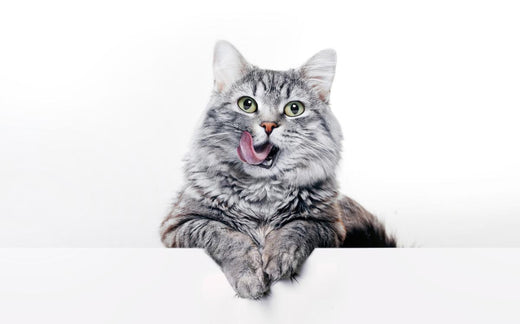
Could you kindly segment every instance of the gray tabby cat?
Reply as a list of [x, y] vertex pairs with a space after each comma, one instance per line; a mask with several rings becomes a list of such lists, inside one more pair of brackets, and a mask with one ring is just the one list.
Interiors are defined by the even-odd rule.
[[214, 90], [192, 148], [186, 158], [185, 171], [186, 184], [179, 194], [170, 213], [161, 224], [161, 238], [165, 246], [204, 248], [221, 267], [230, 283], [240, 297], [258, 299], [267, 293], [271, 283], [294, 275], [315, 247], [395, 247], [396, 243], [376, 218], [353, 200], [339, 193], [335, 173], [340, 157], [342, 134], [340, 127], [329, 106], [329, 94], [335, 71], [336, 59], [335, 50], [326, 50], [319, 52], [298, 69], [283, 71], [264, 70], [249, 64], [229, 42], [220, 41], [215, 45], [214, 60]]

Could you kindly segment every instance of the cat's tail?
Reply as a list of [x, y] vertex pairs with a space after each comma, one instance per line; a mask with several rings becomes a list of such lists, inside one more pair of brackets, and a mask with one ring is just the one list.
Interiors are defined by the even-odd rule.
[[389, 234], [385, 228], [384, 224], [380, 221], [372, 214], [366, 210], [359, 204], [349, 197], [343, 196], [339, 202], [346, 231], [346, 236], [341, 247], [397, 247], [397, 242], [394, 236]]

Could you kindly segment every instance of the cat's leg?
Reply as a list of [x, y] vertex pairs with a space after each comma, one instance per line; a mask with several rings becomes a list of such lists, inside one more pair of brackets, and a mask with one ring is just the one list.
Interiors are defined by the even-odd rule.
[[270, 232], [266, 237], [265, 243], [262, 255], [264, 270], [271, 281], [293, 277], [315, 247], [335, 247], [341, 244], [344, 234], [343, 227], [336, 222], [331, 222], [316, 220], [295, 220], [285, 225], [281, 228]]
[[197, 215], [170, 215], [161, 226], [161, 238], [166, 247], [183, 247], [204, 248], [208, 253], [221, 267], [231, 285], [240, 297], [255, 299], [262, 297], [268, 291], [269, 286], [266, 276], [263, 271], [261, 255], [258, 248], [249, 236], [237, 231], [218, 221]]

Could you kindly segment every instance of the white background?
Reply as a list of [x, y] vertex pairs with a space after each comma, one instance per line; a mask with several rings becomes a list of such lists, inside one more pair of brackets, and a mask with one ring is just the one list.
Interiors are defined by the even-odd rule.
[[320, 49], [331, 47], [338, 51], [338, 67], [331, 98], [332, 106], [341, 122], [345, 136], [340, 178], [343, 191], [385, 220], [405, 245], [434, 247], [453, 246], [520, 246], [520, 154], [518, 149], [520, 96], [520, 9], [517, 1], [258, 1], [181, 1], [101, 1], [1, 1], [0, 6], [0, 246], [55, 247], [160, 247], [157, 229], [182, 181], [181, 162], [195, 126], [208, 99], [212, 87], [211, 62], [213, 45], [218, 38], [232, 41], [250, 62], [264, 68], [285, 69], [298, 66]]

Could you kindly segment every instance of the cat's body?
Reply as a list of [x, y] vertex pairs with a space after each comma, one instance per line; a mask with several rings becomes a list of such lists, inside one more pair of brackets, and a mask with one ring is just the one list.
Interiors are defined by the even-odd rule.
[[387, 234], [379, 221], [354, 201], [339, 194], [334, 172], [340, 157], [341, 130], [328, 105], [328, 96], [335, 68], [335, 53], [331, 50], [320, 52], [298, 70], [280, 71], [262, 70], [248, 64], [228, 42], [218, 42], [215, 51], [215, 91], [208, 106], [205, 118], [186, 160], [186, 185], [177, 198], [170, 213], [161, 225], [162, 242], [168, 247], [203, 247], [221, 267], [240, 297], [259, 298], [267, 292], [271, 282], [293, 276], [315, 247], [395, 247], [395, 240]]

